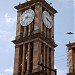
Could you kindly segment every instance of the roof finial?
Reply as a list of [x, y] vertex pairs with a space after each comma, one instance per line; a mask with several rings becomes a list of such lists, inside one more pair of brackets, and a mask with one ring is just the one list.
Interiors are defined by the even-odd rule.
[[19, 6], [21, 3], [22, 2], [19, 2]]
[[21, 4], [21, 0], [19, 0], [19, 6]]

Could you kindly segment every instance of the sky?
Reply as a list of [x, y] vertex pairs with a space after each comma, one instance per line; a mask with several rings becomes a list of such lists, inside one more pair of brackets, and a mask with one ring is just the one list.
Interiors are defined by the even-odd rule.
[[[73, 42], [73, 41], [75, 38], [75, 36], [73, 35], [67, 35], [66, 33], [71, 31], [72, 32], [74, 33], [75, 32], [74, 30], [75, 26], [73, 25], [75, 25], [74, 20], [74, 15], [75, 17], [74, 12], [75, 10], [74, 9], [75, 5], [74, 4], [75, 0], [45, 0], [49, 3], [52, 2], [52, 3], [51, 7], [52, 5], [58, 12], [55, 16], [54, 27], [54, 31], [55, 41], [57, 45], [58, 43], [58, 47], [56, 48], [55, 49], [55, 69], [56, 67], [58, 71], [58, 75], [66, 75], [67, 72], [68, 74], [67, 58], [67, 47], [65, 45], [69, 43], [69, 41], [72, 42]], [[12, 75], [13, 73], [14, 58], [14, 54], [15, 50], [14, 45], [11, 41], [14, 39], [15, 39], [16, 33], [16, 20], [17, 12], [15, 8], [13, 7], [19, 4], [19, 2], [23, 3], [26, 1], [24, 0], [2, 0], [0, 3], [0, 75]]]

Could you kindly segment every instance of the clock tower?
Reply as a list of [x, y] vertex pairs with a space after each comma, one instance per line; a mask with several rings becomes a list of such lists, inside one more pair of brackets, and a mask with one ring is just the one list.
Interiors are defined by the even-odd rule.
[[69, 69], [69, 73], [66, 74], [69, 75], [75, 75], [75, 41], [72, 43], [68, 42], [70, 43], [66, 45], [68, 49], [68, 61]]
[[[17, 20], [16, 31], [16, 35], [15, 40], [11, 41], [15, 44], [15, 49], [14, 66], [14, 70], [13, 75], [55, 75], [54, 72], [53, 73], [54, 69], [54, 48], [57, 46], [54, 41], [54, 14], [58, 12], [44, 0], [26, 0], [28, 1], [22, 4], [20, 4], [14, 7], [17, 9]], [[51, 71], [52, 69], [53, 71]]]

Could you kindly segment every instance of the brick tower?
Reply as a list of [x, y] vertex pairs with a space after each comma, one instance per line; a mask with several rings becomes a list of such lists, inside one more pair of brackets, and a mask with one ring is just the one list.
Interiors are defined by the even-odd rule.
[[[51, 68], [50, 69], [54, 70], [54, 48], [57, 46], [54, 41], [54, 14], [58, 12], [52, 7], [44, 0], [26, 0], [28, 1], [22, 4], [20, 4], [14, 7], [17, 9], [17, 21], [16, 32], [16, 36], [15, 40], [11, 41], [15, 44], [15, 49], [14, 66], [14, 70], [13, 75], [54, 75], [54, 72], [53, 72], [48, 69], [47, 68]], [[44, 67], [42, 66], [46, 66]], [[45, 67], [46, 67], [47, 67], [46, 69]]]
[[72, 43], [70, 43], [66, 45], [68, 48], [68, 59], [69, 69], [69, 73], [66, 75], [75, 75], [75, 41]]

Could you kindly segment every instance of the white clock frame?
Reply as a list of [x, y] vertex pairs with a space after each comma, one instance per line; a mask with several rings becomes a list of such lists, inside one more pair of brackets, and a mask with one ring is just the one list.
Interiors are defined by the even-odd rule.
[[35, 14], [33, 10], [32, 9], [28, 9], [24, 11], [20, 18], [20, 23], [22, 26], [26, 26], [30, 24], [33, 20], [35, 16]]
[[42, 17], [44, 25], [48, 28], [52, 28], [53, 23], [51, 15], [50, 16], [49, 12], [45, 11], [43, 11]]

